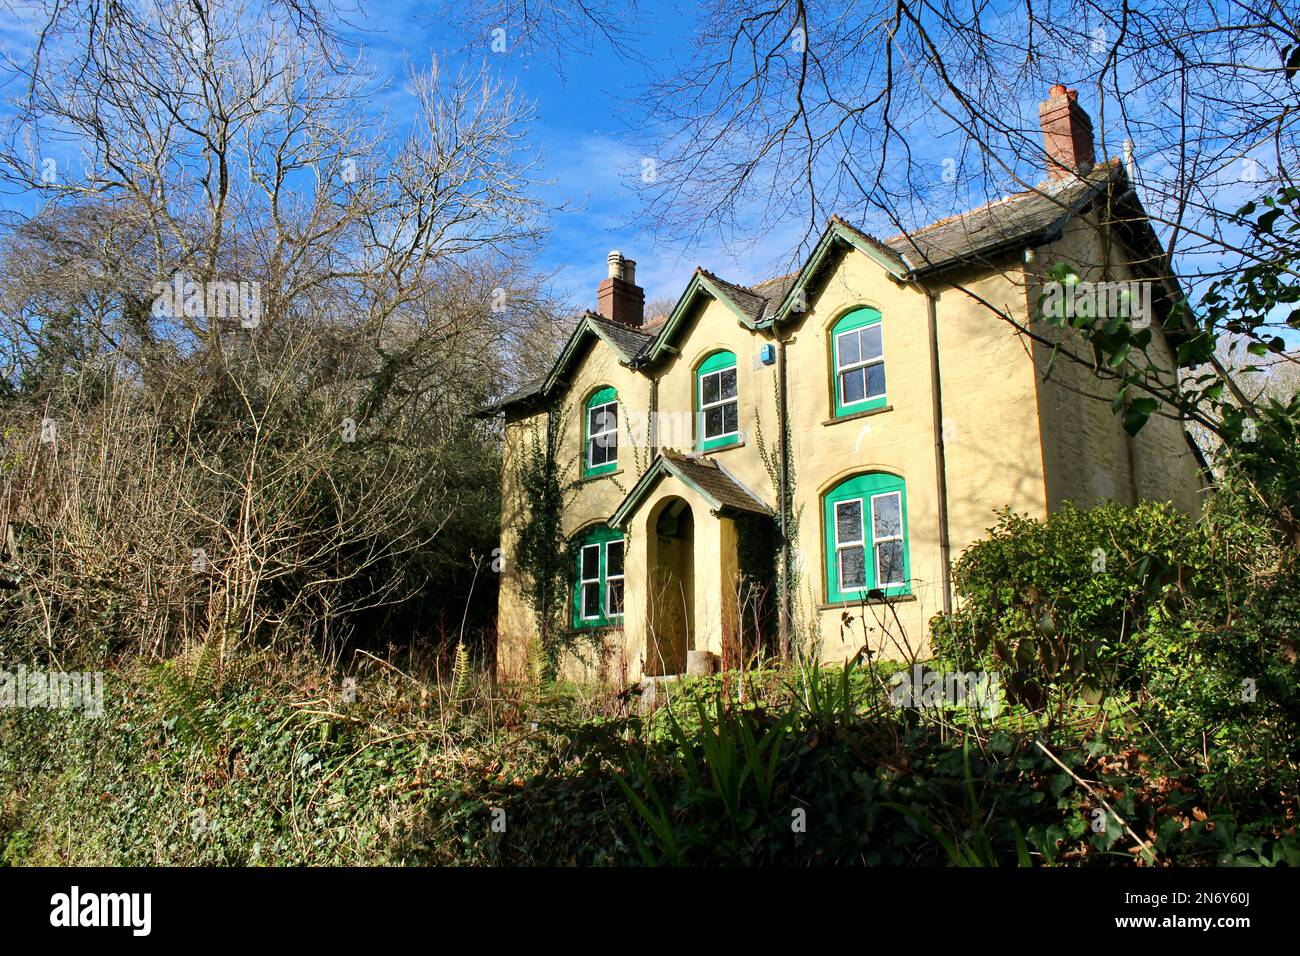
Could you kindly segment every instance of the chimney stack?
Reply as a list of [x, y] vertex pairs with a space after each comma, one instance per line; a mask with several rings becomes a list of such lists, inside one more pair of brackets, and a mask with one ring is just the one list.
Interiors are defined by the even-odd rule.
[[1095, 160], [1093, 132], [1090, 116], [1077, 104], [1077, 90], [1067, 88], [1060, 83], [1050, 89], [1047, 100], [1040, 104], [1039, 111], [1045, 146], [1049, 181], [1057, 181], [1075, 175], [1085, 175], [1092, 169]]
[[615, 249], [607, 256], [608, 276], [598, 287], [598, 312], [604, 318], [638, 328], [642, 325], [644, 318], [644, 290], [635, 284], [635, 261], [626, 258]]

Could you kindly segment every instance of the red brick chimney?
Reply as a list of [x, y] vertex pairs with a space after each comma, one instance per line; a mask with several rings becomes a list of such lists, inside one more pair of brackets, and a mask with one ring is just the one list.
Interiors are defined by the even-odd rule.
[[605, 318], [634, 327], [640, 327], [644, 319], [644, 290], [635, 284], [635, 261], [624, 258], [620, 252], [616, 250], [610, 252], [607, 258], [608, 266], [608, 277], [598, 287], [598, 313]]
[[1093, 131], [1090, 116], [1077, 104], [1077, 90], [1067, 88], [1061, 84], [1056, 84], [1050, 89], [1048, 99], [1039, 105], [1040, 121], [1044, 138], [1049, 180], [1060, 180], [1076, 174], [1084, 175], [1092, 169], [1095, 160]]

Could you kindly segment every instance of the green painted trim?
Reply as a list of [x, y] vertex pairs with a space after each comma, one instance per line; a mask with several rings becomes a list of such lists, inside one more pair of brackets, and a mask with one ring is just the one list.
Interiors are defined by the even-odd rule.
[[788, 319], [797, 295], [817, 272], [824, 258], [838, 241], [861, 252], [895, 278], [902, 279], [908, 276], [908, 269], [895, 262], [872, 244], [865, 241], [852, 230], [839, 222], [831, 221], [791, 287], [775, 312], [761, 323], [759, 328], [766, 328]]
[[699, 272], [693, 274], [681, 296], [666, 320], [645, 356], [645, 362], [656, 362], [665, 352], [672, 351], [668, 343], [675, 334], [677, 329], [692, 306], [696, 296], [703, 290], [707, 295], [707, 290], [703, 286]]
[[739, 428], [739, 380], [737, 371], [737, 433], [709, 439], [703, 438], [703, 409], [702, 380], [706, 375], [732, 368], [737, 368], [736, 354], [724, 349], [710, 354], [695, 370], [695, 399], [696, 445], [700, 451], [725, 447], [738, 443], [740, 439]]
[[644, 362], [656, 362], [666, 353], [675, 354], [675, 350], [668, 344], [692, 307], [697, 297], [702, 294], [721, 302], [737, 319], [741, 325], [751, 330], [759, 328], [721, 288], [697, 271], [692, 277], [646, 354]]
[[[626, 538], [620, 530], [606, 526], [597, 526], [586, 533], [578, 542], [576, 548], [572, 605], [574, 629], [604, 628], [620, 622], [625, 614], [608, 615], [606, 606], [607, 592], [607, 548], [610, 541], [624, 541], [624, 569], [626, 574]], [[598, 584], [600, 596], [600, 614], [594, 618], [584, 618], [582, 614], [582, 548], [598, 544]], [[623, 595], [626, 601], [626, 577]]]
[[630, 518], [632, 513], [661, 477], [666, 474], [675, 477], [704, 500], [711, 512], [716, 513], [722, 508], [721, 503], [691, 479], [669, 460], [659, 455], [611, 516], [609, 522], [611, 526], [622, 527]]
[[590, 439], [590, 412], [594, 407], [618, 401], [616, 389], [608, 385], [593, 393], [584, 405], [583, 416], [582, 473], [584, 478], [601, 476], [614, 472], [618, 468], [617, 452], [614, 460], [598, 466], [589, 465]]
[[[885, 596], [892, 597], [911, 593], [910, 552], [905, 483], [902, 478], [892, 474], [876, 472], [859, 475], [844, 481], [823, 495], [823, 542], [827, 603], [832, 603], [858, 600], [877, 587], [874, 539], [872, 533], [871, 496], [897, 492], [900, 496], [900, 507], [903, 537], [904, 580], [902, 584], [882, 589]], [[863, 502], [862, 513], [867, 587], [860, 589], [840, 590], [838, 579], [839, 575], [835, 519], [835, 504], [860, 498]]]
[[697, 377], [706, 374], [723, 370], [736, 365], [736, 358], [735, 353], [725, 350], [720, 350], [712, 353], [697, 367], [696, 372]]
[[742, 326], [751, 330], [756, 329], [756, 325], [725, 291], [707, 277], [699, 275], [700, 283], [710, 294], [713, 298], [721, 302], [737, 319]]
[[566, 371], [576, 355], [586, 335], [592, 335], [609, 346], [620, 359], [621, 364], [627, 365], [632, 362], [633, 356], [627, 354], [599, 327], [591, 321], [590, 317], [584, 314], [577, 324], [544, 382], [542, 388], [543, 394], [550, 394], [554, 389], [566, 385], [560, 376]]
[[838, 358], [838, 336], [843, 333], [883, 323], [882, 314], [872, 307], [861, 307], [851, 311], [839, 319], [830, 329], [830, 367], [834, 400], [834, 418], [841, 418], [858, 413], [870, 411], [885, 406], [888, 398], [888, 385], [884, 395], [845, 405], [843, 400]]

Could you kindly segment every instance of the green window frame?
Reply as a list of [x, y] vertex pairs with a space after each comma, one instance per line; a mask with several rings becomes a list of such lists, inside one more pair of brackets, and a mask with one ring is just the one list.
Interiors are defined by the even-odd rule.
[[851, 477], [824, 494], [825, 564], [828, 598], [831, 603], [860, 600], [871, 590], [880, 590], [888, 597], [911, 593], [905, 482], [896, 475], [874, 472]]
[[706, 450], [736, 444], [740, 441], [737, 367], [735, 353], [723, 350], [712, 353], [697, 367], [695, 392], [696, 412], [696, 440], [698, 450]]
[[831, 362], [832, 368], [835, 418], [883, 407], [886, 403], [886, 372], [883, 345], [883, 322], [881, 313], [874, 308], [862, 307], [847, 313], [834, 324], [831, 331]]
[[612, 387], [604, 387], [594, 392], [587, 400], [584, 411], [584, 439], [583, 476], [588, 477], [612, 473], [617, 469], [618, 443], [618, 407], [616, 390]]
[[599, 526], [581, 537], [577, 545], [573, 607], [573, 624], [576, 629], [609, 626], [620, 622], [624, 613], [624, 566], [626, 546], [624, 535], [617, 530]]

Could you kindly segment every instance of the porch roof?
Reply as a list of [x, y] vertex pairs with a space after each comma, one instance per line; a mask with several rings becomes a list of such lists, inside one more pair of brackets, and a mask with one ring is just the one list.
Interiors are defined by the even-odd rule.
[[767, 515], [773, 514], [775, 510], [713, 458], [683, 454], [670, 449], [661, 449], [655, 459], [611, 516], [608, 523], [613, 527], [624, 526], [646, 497], [664, 475], [672, 475], [692, 489], [706, 501], [711, 512], [715, 514], [725, 511], [744, 512]]

